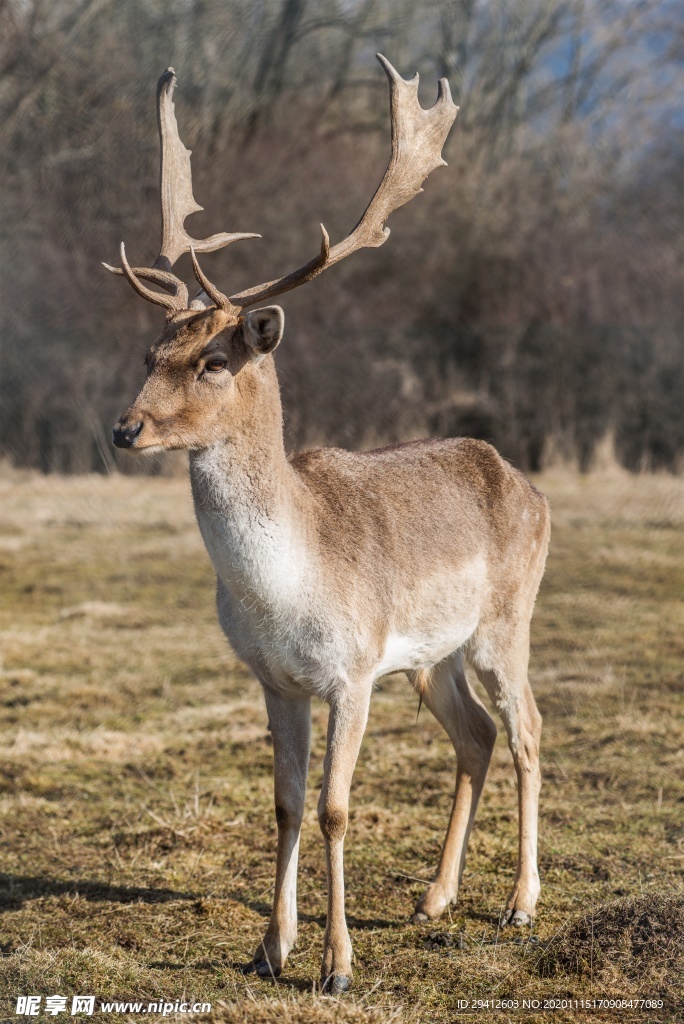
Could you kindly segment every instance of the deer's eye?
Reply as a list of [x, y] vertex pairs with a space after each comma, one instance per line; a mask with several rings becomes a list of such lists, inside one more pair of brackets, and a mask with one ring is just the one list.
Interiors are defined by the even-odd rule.
[[220, 372], [227, 366], [227, 360], [222, 358], [215, 358], [207, 361], [205, 365], [205, 370], [212, 373]]

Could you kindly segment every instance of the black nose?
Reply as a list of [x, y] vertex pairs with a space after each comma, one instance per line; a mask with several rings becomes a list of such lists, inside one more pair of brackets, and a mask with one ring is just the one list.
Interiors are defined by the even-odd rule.
[[122, 427], [116, 425], [113, 429], [112, 439], [115, 446], [121, 448], [130, 448], [143, 429], [143, 422], [139, 421], [130, 425]]

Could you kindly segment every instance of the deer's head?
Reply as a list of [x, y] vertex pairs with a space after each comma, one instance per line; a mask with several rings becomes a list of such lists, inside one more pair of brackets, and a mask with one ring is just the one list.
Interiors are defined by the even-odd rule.
[[[193, 198], [189, 152], [180, 140], [173, 102], [176, 77], [172, 68], [167, 69], [157, 86], [158, 121], [161, 143], [161, 170], [162, 246], [153, 267], [130, 268], [122, 243], [120, 269], [104, 264], [112, 273], [123, 274], [142, 297], [167, 309], [166, 327], [147, 355], [148, 378], [139, 395], [113, 428], [114, 445], [135, 450], [184, 448], [201, 449], [227, 436], [246, 412], [258, 386], [259, 375], [269, 371], [261, 363], [277, 346], [283, 334], [284, 316], [278, 305], [244, 312], [248, 308], [305, 283], [359, 248], [380, 246], [390, 234], [384, 223], [390, 213], [422, 191], [421, 185], [432, 169], [445, 164], [440, 152], [459, 109], [452, 102], [447, 79], [440, 79], [437, 103], [427, 111], [420, 107], [417, 97], [418, 75], [405, 82], [383, 56], [377, 55], [390, 81], [392, 154], [385, 175], [360, 221], [349, 235], [333, 247], [323, 226], [320, 252], [304, 266], [282, 278], [227, 297], [208, 280], [198, 264], [196, 253], [212, 251], [241, 239], [261, 237], [250, 233], [220, 233], [201, 240], [192, 238], [183, 227], [187, 215], [202, 209]], [[190, 252], [200, 290], [190, 302], [187, 285], [170, 271], [174, 263], [184, 252]], [[163, 288], [163, 292], [146, 286], [144, 279]]]
[[271, 306], [249, 312], [237, 319], [219, 308], [182, 311], [168, 320], [165, 329], [146, 355], [147, 379], [135, 402], [122, 415], [112, 431], [115, 446], [141, 451], [157, 451], [161, 449], [201, 449], [223, 439], [244, 419], [254, 401], [261, 361], [277, 346], [282, 336], [284, 319], [281, 307]]

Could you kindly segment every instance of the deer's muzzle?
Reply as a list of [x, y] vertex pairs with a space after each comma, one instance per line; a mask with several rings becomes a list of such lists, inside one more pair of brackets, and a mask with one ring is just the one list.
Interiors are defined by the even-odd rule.
[[116, 447], [123, 448], [130, 448], [140, 434], [143, 428], [143, 421], [138, 421], [127, 425], [120, 422], [114, 426], [112, 436], [113, 443]]

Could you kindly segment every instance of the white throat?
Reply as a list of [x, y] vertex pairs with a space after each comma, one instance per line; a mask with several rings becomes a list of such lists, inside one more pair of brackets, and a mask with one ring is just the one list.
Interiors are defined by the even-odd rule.
[[306, 568], [306, 550], [293, 496], [277, 465], [260, 464], [229, 443], [222, 442], [199, 452], [190, 452], [190, 474], [195, 510], [201, 533], [217, 574], [228, 591], [236, 598], [272, 608], [282, 607], [294, 601]]

